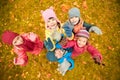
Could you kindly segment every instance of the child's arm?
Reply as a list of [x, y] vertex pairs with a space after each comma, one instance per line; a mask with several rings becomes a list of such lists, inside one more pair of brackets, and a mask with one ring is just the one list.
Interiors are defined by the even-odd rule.
[[101, 35], [102, 33], [101, 29], [96, 26], [89, 24], [85, 22], [83, 24], [84, 28], [85, 27], [87, 31], [91, 32], [95, 32], [96, 34]]
[[74, 61], [71, 59], [68, 60], [67, 58], [64, 58], [63, 62], [58, 65], [58, 71], [60, 71], [60, 73], [64, 76], [67, 71], [73, 69], [74, 67]]
[[89, 30], [93, 25], [89, 24], [84, 21], [83, 26], [84, 27], [85, 27], [88, 32]]
[[28, 62], [28, 57], [25, 50], [21, 48], [15, 47], [14, 46], [14, 51], [17, 55], [18, 56], [14, 58], [14, 64], [16, 65], [20, 65], [25, 66]]
[[67, 44], [66, 44], [61, 47], [65, 49], [66, 48], [70, 48], [74, 46], [75, 45], [75, 41], [73, 40], [69, 41], [68, 40]]
[[22, 34], [22, 35], [24, 38], [33, 42], [35, 42], [38, 37], [35, 33], [31, 32], [27, 33]]
[[72, 25], [67, 21], [68, 22], [64, 22], [66, 23], [62, 26], [62, 31], [65, 36], [70, 40], [72, 40], [74, 38], [74, 34], [73, 34], [72, 30], [74, 26]]
[[91, 54], [93, 59], [95, 58], [99, 58], [100, 62], [99, 60], [98, 63], [101, 63], [102, 57], [102, 56], [98, 50], [89, 44], [87, 48], [88, 52]]

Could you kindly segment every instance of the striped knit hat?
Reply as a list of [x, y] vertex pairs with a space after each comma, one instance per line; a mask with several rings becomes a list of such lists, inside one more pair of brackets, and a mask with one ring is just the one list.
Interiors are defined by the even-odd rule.
[[84, 30], [80, 30], [77, 34], [76, 32], [76, 36], [79, 37], [80, 36], [85, 37], [89, 39], [90, 36], [88, 31]]

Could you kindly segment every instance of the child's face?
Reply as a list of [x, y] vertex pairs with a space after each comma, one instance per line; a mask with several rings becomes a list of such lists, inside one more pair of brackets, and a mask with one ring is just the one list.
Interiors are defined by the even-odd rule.
[[13, 40], [13, 44], [14, 46], [23, 44], [23, 40], [21, 36], [16, 36]]
[[77, 45], [80, 47], [84, 47], [86, 44], [88, 40], [87, 38], [83, 37], [78, 37], [77, 41]]
[[55, 18], [50, 18], [47, 23], [48, 28], [51, 29], [55, 29], [57, 26], [57, 22]]
[[64, 53], [62, 50], [58, 49], [55, 50], [55, 55], [58, 59], [62, 57]]
[[70, 17], [70, 22], [74, 25], [76, 25], [79, 21], [79, 17], [72, 17], [71, 19]]

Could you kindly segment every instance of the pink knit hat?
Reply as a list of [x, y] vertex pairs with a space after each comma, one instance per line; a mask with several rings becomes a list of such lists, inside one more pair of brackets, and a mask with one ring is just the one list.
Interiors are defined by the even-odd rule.
[[48, 19], [52, 17], [56, 19], [58, 23], [59, 22], [60, 24], [60, 22], [57, 17], [54, 11], [53, 12], [53, 7], [51, 7], [45, 10], [46, 11], [41, 10], [41, 13], [45, 22], [46, 27], [47, 29], [47, 23]]
[[8, 44], [11, 45], [12, 45], [13, 40], [16, 36], [20, 35], [11, 31], [4, 31], [2, 35], [2, 40], [3, 42]]
[[84, 30], [80, 30], [76, 35], [77, 36], [81, 36], [85, 37], [89, 39], [89, 35], [90, 36], [88, 31]]

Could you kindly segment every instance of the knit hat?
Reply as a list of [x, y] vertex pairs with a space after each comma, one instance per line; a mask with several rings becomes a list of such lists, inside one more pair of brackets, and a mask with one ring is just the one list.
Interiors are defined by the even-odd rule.
[[12, 45], [13, 40], [16, 36], [20, 35], [11, 31], [4, 31], [2, 35], [2, 40], [3, 42], [8, 44], [11, 45]]
[[90, 36], [88, 31], [84, 30], [80, 30], [77, 34], [76, 32], [76, 36], [80, 36], [85, 37], [89, 39], [89, 35]]
[[60, 24], [60, 22], [57, 17], [54, 11], [53, 12], [53, 7], [51, 7], [45, 10], [46, 11], [41, 10], [41, 13], [45, 22], [46, 27], [47, 29], [47, 23], [48, 19], [52, 17], [56, 19], [58, 23], [59, 22]]
[[78, 8], [74, 7], [75, 8], [71, 8], [68, 12], [69, 18], [75, 17], [76, 16], [80, 18], [80, 10]]
[[54, 52], [50, 51], [49, 51], [46, 56], [49, 61], [53, 62], [58, 60], [57, 57], [56, 58]]

